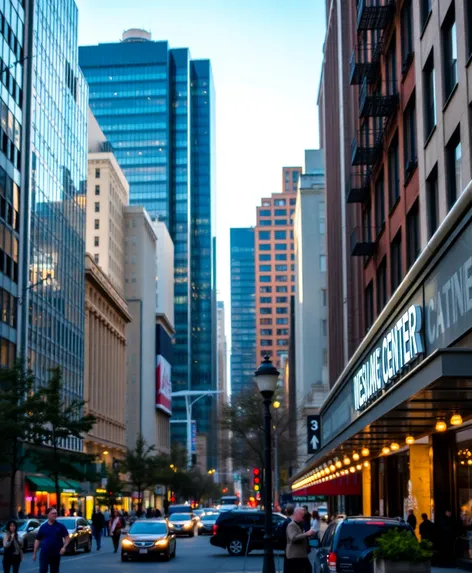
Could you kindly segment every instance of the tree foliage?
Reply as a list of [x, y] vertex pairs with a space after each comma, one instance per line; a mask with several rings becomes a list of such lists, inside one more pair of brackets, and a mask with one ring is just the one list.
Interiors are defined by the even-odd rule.
[[81, 440], [92, 428], [96, 421], [95, 417], [90, 414], [83, 415], [84, 401], [78, 399], [66, 400], [63, 385], [61, 371], [53, 368], [48, 384], [37, 391], [38, 398], [43, 402], [41, 413], [42, 419], [42, 438], [45, 446], [32, 449], [32, 454], [39, 471], [48, 476], [54, 481], [57, 500], [60, 500], [60, 478], [65, 477], [82, 481], [86, 473], [87, 466], [95, 457], [78, 451], [64, 450], [69, 439], [74, 438]]
[[101, 487], [105, 491], [97, 495], [98, 504], [108, 506], [112, 511], [116, 504], [124, 488], [124, 484], [118, 471], [113, 470], [106, 467], [105, 463], [103, 463], [102, 474], [102, 478], [105, 478], [106, 483], [105, 487]]
[[[229, 431], [231, 436], [231, 454], [235, 468], [264, 467], [264, 417], [263, 402], [255, 382], [246, 391], [239, 394], [233, 398], [231, 404], [225, 405], [219, 421], [220, 427]], [[277, 442], [277, 446], [279, 466], [290, 465], [295, 461], [297, 452], [297, 444], [292, 442], [288, 437], [289, 419], [288, 412], [282, 407], [272, 411], [273, 434]]]
[[127, 449], [124, 460], [121, 463], [121, 468], [123, 472], [128, 474], [129, 481], [138, 495], [138, 505], [142, 506], [143, 495], [144, 491], [156, 485], [159, 480], [159, 471], [162, 467], [162, 462], [156, 454], [154, 445], [148, 445], [143, 436], [139, 434], [136, 440], [135, 448], [131, 449]]
[[17, 474], [23, 467], [31, 451], [24, 447], [26, 443], [40, 443], [42, 439], [43, 404], [38, 395], [33, 393], [34, 387], [34, 377], [31, 372], [24, 369], [21, 362], [17, 362], [13, 367], [0, 369], [0, 459], [3, 474], [9, 476], [10, 481], [9, 504], [9, 517], [15, 517], [15, 483]]

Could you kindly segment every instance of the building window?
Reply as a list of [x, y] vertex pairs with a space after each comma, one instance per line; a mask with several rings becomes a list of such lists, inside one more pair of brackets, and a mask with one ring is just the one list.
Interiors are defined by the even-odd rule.
[[278, 329], [276, 330], [276, 334], [279, 336], [288, 336], [289, 334], [289, 330], [284, 328], [285, 329]]
[[389, 190], [389, 206], [391, 210], [396, 204], [400, 197], [399, 161], [398, 138], [399, 137], [395, 136], [390, 146], [388, 153], [388, 168]]
[[274, 239], [277, 240], [286, 240], [286, 231], [276, 231], [278, 230], [274, 231]]
[[94, 257], [94, 262], [97, 264], [99, 264], [99, 254], [95, 254]]
[[94, 206], [96, 214], [97, 213], [101, 212], [100, 211], [100, 202], [95, 202]]
[[270, 261], [271, 259], [271, 255], [269, 254], [259, 254], [259, 261]]
[[95, 188], [95, 195], [98, 196], [100, 195], [100, 185], [96, 185]]
[[287, 245], [284, 243], [276, 243], [274, 247], [275, 247], [275, 250], [287, 250]]
[[319, 234], [324, 235], [326, 231], [326, 220], [324, 204], [323, 202], [320, 202], [319, 207]]
[[100, 237], [96, 236], [94, 238], [94, 245], [95, 247], [99, 247], [99, 238]]
[[259, 288], [259, 292], [262, 293], [271, 293], [272, 291], [272, 287], [268, 286], [260, 286]]
[[288, 308], [286, 307], [277, 307], [276, 310], [276, 314], [288, 314]]
[[386, 90], [387, 94], [393, 94], [397, 93], [397, 72], [396, 43], [394, 38], [390, 43], [386, 56]]
[[276, 292], [279, 293], [287, 293], [288, 291], [288, 287], [286, 286], [276, 286]]
[[259, 244], [259, 250], [262, 251], [270, 251], [271, 249], [271, 245], [269, 244]]
[[401, 247], [402, 249], [401, 240], [401, 228], [397, 234], [394, 238], [391, 244], [391, 289], [392, 295], [400, 284], [402, 277], [402, 264]]
[[260, 314], [263, 315], [271, 315], [272, 313], [272, 309], [267, 307], [262, 307], [260, 310]]
[[277, 226], [283, 226], [287, 225], [287, 220], [285, 219], [275, 219], [274, 221], [274, 225]]
[[424, 101], [425, 115], [424, 119], [425, 121], [425, 139], [429, 138], [436, 124], [436, 94], [435, 79], [434, 56], [433, 50], [427, 60], [426, 64], [423, 70]]
[[322, 322], [322, 334], [323, 336], [327, 336], [328, 332], [327, 321], [328, 320], [324, 319], [320, 322]]
[[270, 297], [260, 297], [260, 304], [271, 304], [272, 300], [272, 298]]
[[387, 276], [386, 257], [384, 257], [381, 262], [377, 270], [376, 274], [377, 296], [377, 316], [381, 313], [387, 302]]
[[462, 154], [460, 136], [460, 128], [458, 127], [448, 143], [446, 149], [446, 172], [448, 195], [448, 210], [452, 207], [463, 190], [462, 175]]
[[276, 282], [288, 282], [288, 277], [285, 275], [276, 275], [275, 278]]
[[97, 230], [100, 228], [100, 221], [99, 219], [95, 219], [94, 222], [94, 229]]
[[407, 214], [406, 225], [407, 243], [406, 241], [407, 253], [407, 268], [410, 268], [416, 260], [420, 252], [419, 218], [418, 199]]
[[260, 324], [261, 325], [272, 325], [272, 319], [270, 318], [262, 318], [259, 320]]
[[424, 28], [427, 22], [432, 11], [432, 0], [420, 0], [421, 4], [420, 7], [422, 28]]
[[95, 171], [95, 178], [100, 178], [100, 168], [96, 168]]
[[277, 206], [286, 206], [286, 202], [285, 199], [277, 199], [274, 201], [274, 205]]
[[404, 155], [405, 177], [405, 181], [407, 181], [415, 170], [417, 163], [417, 150], [416, 127], [416, 107], [415, 94], [413, 94], [409, 102], [405, 111], [403, 120], [404, 122]]
[[271, 211], [269, 210], [260, 210], [259, 213], [260, 216], [269, 216], [271, 215]]
[[368, 243], [372, 242], [372, 230], [371, 211], [371, 207], [370, 202], [363, 211], [362, 215], [363, 239], [364, 242]]
[[265, 265], [259, 265], [259, 272], [270, 272], [271, 270], [271, 265], [263, 264]]
[[279, 325], [287, 325], [288, 323], [288, 318], [276, 318], [276, 324]]
[[367, 286], [365, 290], [365, 318], [366, 330], [370, 329], [373, 323], [374, 319], [374, 312], [373, 289], [373, 285], [372, 280]]
[[431, 238], [438, 227], [439, 223], [439, 213], [438, 190], [438, 181], [437, 166], [435, 166], [427, 179], [426, 184], [427, 217], [428, 239]]
[[327, 293], [326, 289], [322, 289], [321, 293], [322, 299], [322, 306], [325, 307], [327, 306]]
[[259, 240], [270, 240], [270, 231], [259, 231]]
[[287, 215], [287, 213], [286, 209], [275, 209], [274, 212], [274, 216], [277, 217], [286, 217]]
[[286, 261], [287, 259], [287, 254], [281, 253], [279, 254], [275, 254], [275, 260], [278, 261]]
[[281, 272], [288, 271], [288, 266], [285, 264], [276, 264], [275, 267], [275, 271], [277, 272]]
[[446, 18], [442, 28], [442, 40], [444, 71], [445, 102], [450, 97], [458, 81], [457, 58], [457, 42], [456, 27], [454, 9], [454, 2]]
[[322, 272], [326, 272], [326, 255], [320, 255], [320, 271]]
[[271, 282], [271, 278], [270, 275], [263, 275], [259, 277], [260, 282]]
[[261, 346], [263, 347], [267, 347], [272, 346], [272, 339], [261, 339]]
[[271, 226], [272, 224], [271, 220], [269, 219], [263, 219], [259, 221], [259, 225], [262, 226]]
[[401, 17], [401, 28], [402, 50], [402, 73], [406, 73], [412, 61], [414, 52], [413, 41], [413, 23], [412, 4], [412, 0], [405, 0], [402, 8]]
[[272, 336], [272, 329], [261, 329], [260, 334], [262, 336]]
[[282, 297], [276, 297], [276, 303], [288, 303], [288, 297], [284, 297], [286, 296]]
[[376, 181], [375, 188], [375, 222], [377, 233], [379, 233], [383, 230], [385, 223], [385, 202], [384, 179], [384, 173], [382, 169], [379, 176]]

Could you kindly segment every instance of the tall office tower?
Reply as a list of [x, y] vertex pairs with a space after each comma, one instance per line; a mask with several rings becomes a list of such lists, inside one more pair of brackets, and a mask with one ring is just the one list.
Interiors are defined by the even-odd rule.
[[[216, 361], [215, 346], [216, 312], [213, 258], [215, 226], [214, 219], [214, 88], [209, 60], [192, 60], [188, 49], [169, 49], [168, 42], [153, 42], [149, 33], [135, 29], [125, 32], [121, 42], [80, 48], [80, 64], [90, 86], [90, 105], [104, 133], [113, 146], [118, 160], [130, 185], [130, 204], [143, 205], [153, 219], [165, 221], [175, 246], [175, 339], [172, 375], [173, 390], [216, 390]], [[208, 436], [208, 465], [214, 468], [216, 452], [216, 403], [210, 398], [204, 398], [194, 406], [193, 415], [197, 422], [197, 432]], [[185, 424], [174, 424], [172, 430], [174, 439], [186, 444]], [[173, 418], [186, 417], [182, 398], [173, 402]]]
[[255, 262], [254, 258], [255, 248], [254, 228], [230, 228], [231, 298], [231, 364], [230, 391], [233, 396], [241, 392], [251, 384], [257, 363], [255, 348], [256, 339], [255, 270]]
[[[25, 240], [30, 249], [23, 251], [24, 292], [22, 309], [24, 313], [22, 339], [32, 369], [39, 383], [43, 383], [50, 377], [50, 368], [61, 367], [66, 398], [83, 399], [84, 358], [84, 322], [85, 186], [87, 171], [87, 85], [78, 65], [78, 11], [74, 0], [58, 0], [53, 3], [44, 0], [27, 3], [28, 21], [26, 36], [25, 110], [24, 157], [23, 188], [29, 219], [23, 226]], [[82, 449], [80, 441], [74, 438], [65, 444], [68, 448]]]
[[22, 168], [20, 135], [23, 121], [22, 104], [22, 93], [24, 89], [24, 61], [25, 11], [20, 2], [6, 0], [2, 5], [0, 36], [2, 40], [0, 44], [1, 88], [1, 124], [2, 144], [0, 148], [0, 227], [2, 239], [0, 262], [0, 301], [1, 310], [0, 333], [0, 366], [4, 367], [12, 364], [19, 349], [19, 342], [17, 330], [17, 311], [21, 311], [24, 290], [28, 285], [23, 280], [19, 258], [28, 243], [20, 240], [27, 220], [21, 174]]
[[307, 150], [305, 154], [305, 173], [300, 176], [296, 205], [294, 227], [296, 283], [294, 306], [295, 322], [294, 343], [293, 348], [295, 356], [295, 387], [296, 403], [303, 411], [297, 417], [297, 442], [298, 452], [297, 459], [304, 463], [307, 458], [306, 415], [317, 413], [328, 393], [328, 361], [327, 338], [328, 331], [326, 277], [326, 228], [324, 166], [323, 150]]
[[[284, 366], [288, 356], [290, 321], [290, 297], [295, 291], [295, 264], [293, 222], [296, 200], [296, 188], [303, 168], [284, 167], [283, 172], [284, 191], [262, 199], [261, 206], [257, 207], [257, 219], [255, 243], [256, 285], [256, 358], [258, 362], [267, 354], [272, 357], [273, 363], [280, 367]], [[284, 183], [288, 180], [287, 187]]]

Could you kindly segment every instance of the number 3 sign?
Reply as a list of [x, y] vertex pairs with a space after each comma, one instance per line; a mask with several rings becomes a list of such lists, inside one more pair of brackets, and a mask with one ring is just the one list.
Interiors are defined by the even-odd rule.
[[316, 452], [320, 449], [321, 445], [320, 419], [320, 415], [308, 415], [307, 418], [307, 448], [308, 454], [312, 454]]

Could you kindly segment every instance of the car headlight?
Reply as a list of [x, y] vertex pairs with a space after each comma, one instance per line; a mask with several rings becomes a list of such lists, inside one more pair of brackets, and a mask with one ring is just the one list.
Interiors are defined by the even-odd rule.
[[197, 524], [199, 528], [203, 527], [204, 525], [200, 520]]
[[160, 539], [155, 542], [154, 545], [158, 547], [166, 547], [168, 542], [168, 541], [165, 537], [164, 539]]
[[129, 539], [123, 539], [122, 542], [122, 547], [129, 547], [133, 546], [133, 542]]
[[193, 526], [193, 522], [189, 521], [189, 522], [184, 523], [183, 527], [186, 528], [192, 527]]
[[173, 523], [169, 521], [168, 524], [168, 526], [173, 528], [174, 527], [175, 527]]

